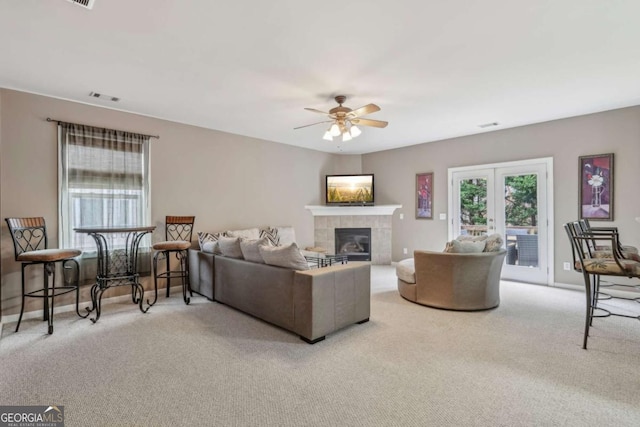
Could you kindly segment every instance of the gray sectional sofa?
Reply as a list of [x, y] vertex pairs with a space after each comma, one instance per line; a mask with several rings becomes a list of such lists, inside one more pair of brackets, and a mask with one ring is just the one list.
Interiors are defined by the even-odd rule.
[[308, 343], [315, 343], [324, 339], [326, 335], [349, 325], [368, 321], [370, 313], [370, 264], [366, 262], [352, 262], [307, 270], [299, 270], [261, 263], [190, 249], [189, 254], [189, 269], [192, 290], [210, 299], [227, 305], [295, 333]]

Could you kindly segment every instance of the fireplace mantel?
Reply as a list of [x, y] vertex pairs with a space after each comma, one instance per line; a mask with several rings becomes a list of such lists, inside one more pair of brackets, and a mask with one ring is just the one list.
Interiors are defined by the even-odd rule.
[[402, 208], [402, 205], [383, 205], [361, 206], [338, 206], [316, 205], [308, 205], [304, 208], [310, 210], [313, 216], [350, 216], [359, 215], [357, 216], [366, 215], [392, 215], [396, 209]]

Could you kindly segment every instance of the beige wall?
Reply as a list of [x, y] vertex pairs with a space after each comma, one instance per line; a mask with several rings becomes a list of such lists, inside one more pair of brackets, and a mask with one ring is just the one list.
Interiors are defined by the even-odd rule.
[[[0, 157], [0, 210], [2, 219], [11, 216], [45, 216], [51, 245], [57, 245], [57, 133], [55, 124], [44, 121], [48, 117], [78, 123], [160, 135], [160, 139], [151, 139], [152, 223], [158, 227], [153, 239], [163, 239], [164, 216], [169, 215], [196, 215], [195, 230], [214, 231], [265, 225], [291, 225], [295, 227], [297, 240], [301, 246], [313, 245], [313, 218], [310, 212], [304, 209], [305, 205], [322, 203], [322, 188], [325, 174], [342, 173], [343, 166], [350, 173], [360, 172], [360, 156], [341, 157], [316, 151], [91, 106], [0, 88], [1, 121], [0, 138], [2, 142]], [[20, 269], [13, 259], [13, 246], [3, 219], [1, 231], [2, 291], [2, 314], [6, 316], [19, 312], [20, 294]], [[28, 310], [41, 308], [40, 302], [30, 298]], [[106, 298], [126, 291], [125, 287], [107, 292]], [[42, 280], [35, 276], [29, 280]]]
[[[438, 220], [438, 213], [447, 213], [447, 168], [546, 157], [554, 157], [554, 182], [555, 282], [580, 284], [581, 277], [575, 273], [562, 271], [562, 261], [570, 261], [570, 247], [562, 225], [578, 218], [578, 156], [614, 152], [615, 193], [615, 223], [620, 229], [623, 243], [640, 245], [640, 225], [633, 219], [640, 215], [640, 200], [637, 196], [640, 180], [637, 166], [640, 159], [640, 106], [595, 114], [475, 135], [364, 155], [362, 161], [363, 171], [374, 173], [376, 178], [376, 203], [400, 203], [404, 207], [395, 213], [393, 219], [393, 261], [411, 256], [402, 254], [402, 248], [407, 248], [410, 255], [414, 249], [443, 250], [447, 237], [447, 221]], [[434, 220], [415, 220], [415, 173], [434, 172]], [[399, 213], [404, 213], [405, 220], [399, 220]]]
[[[56, 125], [45, 121], [49, 117], [74, 122], [160, 135], [160, 140], [152, 139], [151, 158], [152, 190], [152, 222], [159, 228], [154, 239], [161, 239], [165, 214], [196, 214], [196, 230], [214, 231], [260, 225], [294, 225], [301, 246], [313, 245], [313, 218], [303, 205], [324, 203], [324, 174], [373, 172], [376, 177], [376, 202], [380, 204], [402, 204], [403, 208], [393, 215], [393, 261], [403, 260], [402, 248], [442, 250], [447, 238], [447, 222], [438, 220], [415, 220], [415, 173], [434, 171], [434, 216], [447, 211], [447, 168], [542, 157], [554, 157], [555, 270], [557, 282], [579, 284], [581, 279], [574, 273], [562, 271], [562, 262], [570, 260], [569, 246], [561, 224], [577, 218], [577, 157], [584, 154], [615, 153], [615, 222], [627, 244], [640, 245], [640, 225], [633, 219], [640, 214], [640, 203], [634, 191], [638, 181], [636, 168], [640, 155], [640, 107], [629, 108], [364, 155], [333, 155], [271, 142], [0, 88], [0, 217], [41, 215], [46, 217], [52, 244], [57, 244], [57, 160]], [[2, 220], [0, 313], [5, 316], [15, 314], [19, 307], [19, 267], [13, 260], [13, 247]], [[125, 288], [108, 292], [107, 297], [125, 292]], [[32, 302], [28, 308], [33, 310], [41, 308]], [[399, 220], [399, 213], [404, 213], [405, 219]]]

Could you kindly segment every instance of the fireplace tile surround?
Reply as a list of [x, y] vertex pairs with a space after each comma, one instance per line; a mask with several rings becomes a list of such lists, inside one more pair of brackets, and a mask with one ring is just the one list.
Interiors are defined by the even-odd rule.
[[323, 206], [306, 206], [314, 216], [314, 246], [327, 249], [329, 253], [333, 253], [335, 246], [335, 228], [371, 228], [371, 263], [375, 265], [391, 265], [392, 219], [393, 210], [401, 207], [401, 205], [383, 205], [381, 206], [347, 206], [343, 207]]

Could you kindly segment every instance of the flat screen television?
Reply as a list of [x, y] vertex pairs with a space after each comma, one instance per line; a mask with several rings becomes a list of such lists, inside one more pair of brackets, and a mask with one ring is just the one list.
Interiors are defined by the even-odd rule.
[[326, 175], [326, 205], [370, 205], [374, 203], [374, 174], [358, 174], [356, 175]]

